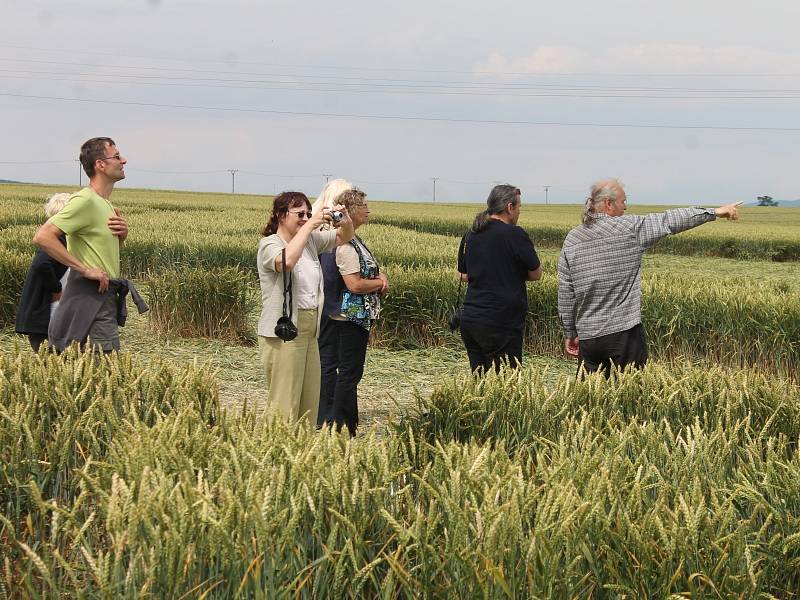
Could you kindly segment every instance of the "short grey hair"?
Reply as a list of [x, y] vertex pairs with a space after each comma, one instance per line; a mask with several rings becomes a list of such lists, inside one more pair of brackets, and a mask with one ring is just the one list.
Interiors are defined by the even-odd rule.
[[68, 193], [55, 193], [48, 198], [44, 205], [44, 210], [45, 214], [48, 219], [60, 212], [71, 198], [72, 194]]
[[624, 188], [624, 184], [619, 180], [615, 178], [611, 178], [596, 182], [591, 187], [589, 196], [585, 202], [584, 212], [582, 216], [582, 221], [584, 225], [589, 226], [597, 219], [597, 206], [608, 200], [616, 200], [620, 191]]
[[360, 207], [366, 205], [366, 193], [357, 188], [354, 187], [344, 191], [337, 196], [334, 202], [342, 205], [346, 208], [348, 212]]

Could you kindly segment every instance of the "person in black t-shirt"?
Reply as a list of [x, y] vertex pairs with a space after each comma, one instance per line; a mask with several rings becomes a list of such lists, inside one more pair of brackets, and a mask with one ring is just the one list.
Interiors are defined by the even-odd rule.
[[539, 280], [541, 276], [541, 265], [533, 244], [527, 233], [517, 225], [521, 208], [521, 194], [519, 189], [510, 185], [499, 185], [493, 188], [487, 200], [487, 209], [476, 216], [472, 228], [462, 239], [458, 256], [458, 269], [461, 279], [468, 283], [461, 318], [460, 331], [473, 372], [493, 367], [498, 371], [503, 361], [514, 367], [522, 363], [522, 343], [525, 317], [528, 308], [526, 282]]

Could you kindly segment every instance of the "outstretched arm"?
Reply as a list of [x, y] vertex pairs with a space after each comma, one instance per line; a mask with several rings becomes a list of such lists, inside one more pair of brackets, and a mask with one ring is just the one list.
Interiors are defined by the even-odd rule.
[[726, 205], [715, 209], [707, 208], [683, 208], [668, 210], [662, 213], [653, 213], [636, 218], [635, 226], [637, 236], [642, 249], [646, 249], [668, 235], [679, 233], [706, 223], [719, 217], [733, 220], [738, 219], [737, 207], [743, 203], [739, 202]]

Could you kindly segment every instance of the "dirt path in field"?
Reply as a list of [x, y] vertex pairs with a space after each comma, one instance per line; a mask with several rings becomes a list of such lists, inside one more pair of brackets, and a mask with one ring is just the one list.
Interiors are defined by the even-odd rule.
[[[258, 359], [258, 348], [214, 340], [187, 339], [164, 336], [153, 332], [147, 326], [146, 318], [131, 310], [128, 324], [121, 332], [123, 351], [131, 353], [144, 361], [159, 360], [188, 364], [195, 363], [215, 372], [218, 380], [221, 404], [231, 409], [240, 410], [245, 404], [251, 408], [263, 409], [266, 405], [267, 389]], [[364, 428], [386, 424], [397, 417], [401, 411], [413, 405], [417, 394], [426, 397], [437, 384], [450, 378], [468, 373], [469, 367], [463, 348], [440, 347], [411, 350], [390, 350], [379, 348], [370, 348], [367, 353], [364, 375], [358, 389], [360, 421]], [[31, 352], [26, 338], [15, 334], [11, 328], [0, 329], [0, 351], [13, 352]], [[569, 361], [542, 357], [526, 357], [526, 362], [534, 362], [555, 372], [571, 372], [574, 368]]]
[[[435, 349], [392, 351], [379, 349], [370, 349], [367, 354], [364, 376], [358, 388], [360, 422], [365, 427], [386, 423], [396, 418], [400, 411], [413, 405], [417, 394], [428, 395], [435, 385], [444, 378], [468, 371], [468, 364], [463, 353], [456, 350], [439, 348]], [[268, 390], [261, 380], [257, 357], [253, 356], [248, 360], [257, 380], [237, 378], [230, 369], [221, 369], [218, 374], [220, 385], [220, 401], [229, 408], [241, 408], [246, 402], [249, 407], [263, 408]]]

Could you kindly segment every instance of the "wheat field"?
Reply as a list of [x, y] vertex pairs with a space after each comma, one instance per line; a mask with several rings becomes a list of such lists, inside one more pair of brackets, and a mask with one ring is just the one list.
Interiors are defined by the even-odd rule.
[[[266, 408], [253, 340], [258, 308], [255, 251], [271, 198], [119, 189], [112, 198], [129, 219], [131, 235], [123, 251], [123, 271], [140, 286], [154, 309], [122, 330], [123, 352], [112, 357], [34, 355], [13, 332], [13, 317], [47, 194], [64, 188], [0, 185], [0, 598], [775, 598], [800, 597], [800, 393], [796, 374], [800, 356], [800, 210], [745, 207], [738, 223], [713, 223], [660, 243], [644, 258], [643, 317], [654, 359], [644, 371], [576, 380], [574, 364], [563, 357], [555, 305], [559, 241], [580, 218], [580, 206], [524, 205], [521, 223], [537, 242], [546, 275], [530, 287], [524, 369], [473, 378], [458, 339], [444, 323], [456, 293], [455, 256], [460, 236], [480, 206], [371, 202], [371, 223], [360, 230], [392, 283], [381, 323], [370, 341], [367, 374], [360, 388], [368, 424], [355, 440], [276, 420]], [[176, 293], [189, 300], [176, 310]]]

